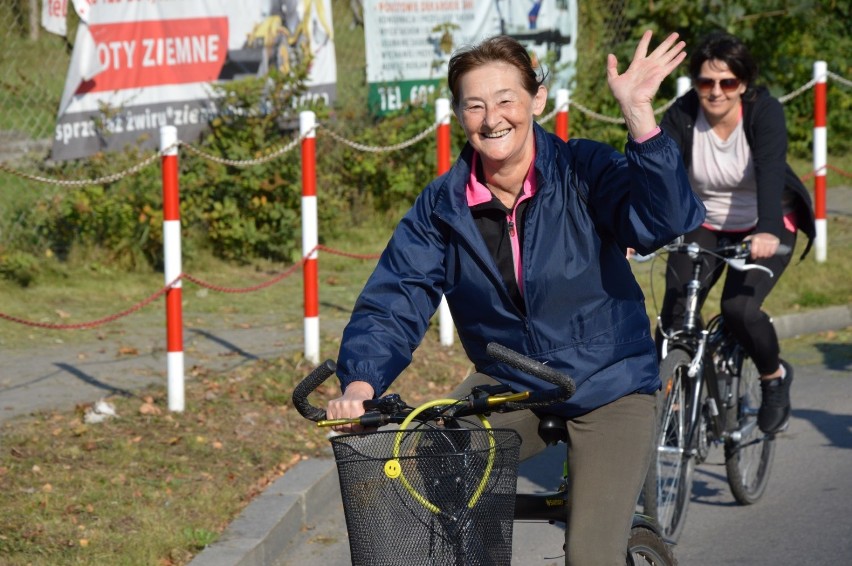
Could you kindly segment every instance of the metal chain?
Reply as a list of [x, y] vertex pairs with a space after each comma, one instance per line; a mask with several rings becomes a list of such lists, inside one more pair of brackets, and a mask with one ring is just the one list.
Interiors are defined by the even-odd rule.
[[794, 91], [786, 95], [779, 97], [778, 100], [783, 104], [792, 99], [798, 96], [807, 90], [811, 88], [817, 83], [818, 79], [815, 78], [800, 87]]
[[555, 117], [556, 114], [560, 111], [567, 111], [566, 105], [561, 107], [554, 107], [552, 111], [546, 115], [539, 118], [538, 123], [541, 124], [545, 124]]
[[441, 121], [437, 121], [424, 131], [410, 139], [404, 142], [389, 146], [370, 146], [351, 141], [324, 126], [324, 130], [334, 139], [357, 150], [375, 153], [389, 152], [405, 148], [413, 145], [422, 140], [437, 129]]
[[315, 128], [303, 136], [299, 136], [286, 145], [260, 158], [245, 160], [231, 160], [213, 155], [184, 142], [180, 142], [180, 145], [197, 156], [220, 164], [237, 167], [247, 167], [262, 164], [273, 160], [290, 151], [300, 143], [307, 136], [317, 128]]
[[300, 262], [294, 264], [282, 273], [268, 280], [252, 286], [238, 288], [221, 286], [206, 282], [188, 274], [183, 274], [183, 278], [205, 288], [215, 291], [226, 293], [246, 293], [260, 290], [271, 286], [279, 282], [293, 274], [297, 270], [302, 268], [306, 261], [304, 257]]
[[852, 87], [852, 81], [850, 81], [830, 71], [826, 72], [830, 78], [839, 82], [845, 86], [848, 87]]
[[160, 153], [156, 153], [129, 168], [113, 174], [98, 178], [78, 180], [71, 180], [53, 179], [41, 176], [28, 174], [11, 168], [0, 162], [0, 170], [24, 179], [41, 183], [70, 187], [77, 187], [112, 183], [126, 176], [137, 173], [160, 157]]
[[33, 321], [3, 313], [0, 313], [0, 318], [9, 321], [33, 327], [56, 330], [73, 330], [93, 328], [122, 318], [138, 311], [151, 303], [159, 297], [165, 294], [179, 282], [184, 275], [180, 275], [171, 282], [151, 295], [132, 306], [118, 313], [95, 320], [78, 323], [64, 324], [59, 324]]
[[182, 273], [172, 281], [146, 298], [126, 309], [115, 314], [94, 320], [77, 323], [60, 324], [35, 321], [0, 312], [0, 319], [32, 327], [55, 330], [73, 330], [93, 328], [120, 319], [136, 312], [150, 304], [176, 286], [180, 281], [185, 280], [196, 284], [204, 288], [225, 293], [247, 293], [261, 290], [271, 286], [294, 274], [297, 270], [302, 269], [307, 261], [315, 252], [320, 251], [352, 259], [367, 260], [374, 260], [379, 258], [381, 254], [357, 254], [334, 249], [323, 245], [317, 245], [299, 261], [295, 263], [280, 274], [268, 280], [252, 286], [239, 288], [216, 285], [205, 281], [186, 273]]
[[[596, 112], [572, 100], [569, 104], [575, 107], [583, 113], [598, 120], [613, 124], [624, 124], [625, 122], [624, 117], [617, 118], [613, 118]], [[663, 113], [673, 105], [678, 97], [674, 97], [665, 104], [659, 108], [654, 110], [654, 114], [658, 115]]]

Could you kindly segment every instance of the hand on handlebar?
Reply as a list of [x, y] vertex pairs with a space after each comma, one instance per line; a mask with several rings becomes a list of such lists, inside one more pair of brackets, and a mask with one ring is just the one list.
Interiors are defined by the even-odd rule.
[[772, 257], [777, 253], [780, 242], [779, 238], [769, 233], [756, 233], [746, 238], [746, 240], [751, 242], [750, 255], [752, 259], [762, 259]]
[[[372, 386], [368, 383], [361, 381], [356, 381], [349, 384], [342, 396], [330, 401], [326, 412], [328, 420], [338, 419], [357, 418], [365, 413], [364, 402], [373, 398], [375, 392]], [[363, 426], [347, 424], [349, 425], [333, 426], [334, 431], [347, 433], [356, 433], [365, 431]]]

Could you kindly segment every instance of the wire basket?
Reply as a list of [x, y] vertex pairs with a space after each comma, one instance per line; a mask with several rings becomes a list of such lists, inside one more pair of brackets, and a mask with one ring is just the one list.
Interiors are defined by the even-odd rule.
[[388, 565], [461, 566], [510, 564], [520, 438], [516, 431], [505, 429], [416, 429], [408, 431], [386, 431], [338, 436], [331, 439], [337, 466], [353, 565], [383, 566]]

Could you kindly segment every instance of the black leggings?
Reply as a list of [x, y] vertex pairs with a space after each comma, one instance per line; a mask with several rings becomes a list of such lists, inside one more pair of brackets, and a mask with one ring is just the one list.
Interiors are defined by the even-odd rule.
[[[775, 274], [771, 278], [764, 271], [752, 270], [743, 272], [728, 268], [722, 293], [720, 309], [727, 326], [754, 361], [761, 375], [767, 375], [776, 371], [780, 363], [780, 349], [776, 332], [768, 315], [761, 310], [762, 305], [790, 261], [796, 241], [796, 233], [785, 230], [780, 237], [781, 244], [789, 246], [789, 253], [751, 262], [768, 267]], [[669, 254], [666, 273], [666, 288], [661, 315], [661, 326], [667, 330], [680, 328], [683, 322], [685, 306], [686, 285], [692, 276], [692, 261], [684, 254]], [[700, 227], [684, 236], [684, 242], [696, 242], [702, 247], [711, 249], [736, 243], [744, 239], [750, 233], [719, 232]], [[710, 290], [720, 278], [726, 264], [720, 259], [709, 256], [702, 256], [704, 262], [702, 287], [699, 296], [699, 305], [703, 305]], [[657, 341], [659, 347], [662, 337], [658, 328]]]

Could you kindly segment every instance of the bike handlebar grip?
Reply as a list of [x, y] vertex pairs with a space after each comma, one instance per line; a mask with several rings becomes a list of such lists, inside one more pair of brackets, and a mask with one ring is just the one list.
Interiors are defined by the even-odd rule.
[[510, 366], [555, 385], [564, 391], [566, 399], [574, 394], [576, 386], [572, 378], [544, 364], [499, 344], [492, 342], [487, 345], [486, 350], [489, 356]]
[[778, 248], [776, 250], [775, 255], [783, 256], [784, 255], [788, 255], [792, 250], [791, 246], [790, 246], [783, 244], [779, 244]]
[[293, 403], [299, 413], [305, 418], [312, 421], [317, 422], [326, 418], [326, 410], [311, 405], [307, 398], [312, 392], [336, 372], [336, 363], [332, 360], [327, 360], [316, 368], [295, 387], [292, 396]]

